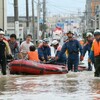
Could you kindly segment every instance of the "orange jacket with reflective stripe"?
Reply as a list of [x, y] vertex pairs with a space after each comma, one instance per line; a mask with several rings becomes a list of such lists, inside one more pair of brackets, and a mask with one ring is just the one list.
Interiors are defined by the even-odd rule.
[[28, 59], [31, 60], [35, 61], [39, 61], [38, 54], [38, 52], [36, 51], [31, 51], [29, 52], [28, 53]]
[[97, 42], [95, 39], [93, 42], [93, 46], [94, 56], [96, 56], [100, 55], [100, 42]]

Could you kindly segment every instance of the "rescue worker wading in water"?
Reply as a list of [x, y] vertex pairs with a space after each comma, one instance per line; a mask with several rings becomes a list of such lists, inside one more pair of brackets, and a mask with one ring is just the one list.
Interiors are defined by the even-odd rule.
[[[88, 50], [88, 56], [89, 56], [91, 49], [93, 41], [93, 37], [92, 33], [88, 32], [86, 35], [87, 41], [84, 45], [83, 48], [83, 55], [84, 57], [86, 53]], [[91, 63], [88, 58], [88, 71], [92, 71], [92, 68]]]
[[62, 56], [60, 55], [63, 55], [66, 51], [67, 49], [68, 53], [68, 71], [73, 70], [73, 64], [74, 66], [74, 72], [77, 72], [78, 71], [79, 57], [79, 50], [80, 52], [80, 56], [81, 54], [80, 59], [82, 62], [83, 58], [83, 53], [82, 48], [78, 40], [74, 39], [73, 36], [74, 34], [73, 33], [69, 31], [67, 34], [68, 38], [68, 41], [66, 41], [62, 48], [62, 49], [59, 55], [58, 54], [58, 58], [57, 56], [56, 59], [54, 60], [56, 60]]
[[7, 41], [3, 40], [5, 32], [4, 34], [4, 32], [1, 28], [0, 31], [0, 58], [1, 70], [3, 75], [6, 75], [6, 57], [7, 55], [9, 59], [10, 58], [13, 57], [11, 55], [11, 51], [9, 45]]
[[95, 32], [94, 30], [94, 36], [95, 38], [93, 42], [90, 54], [90, 58], [93, 63], [93, 55], [94, 57], [94, 63], [95, 71], [94, 76], [96, 77], [100, 77], [100, 30], [96, 30]]

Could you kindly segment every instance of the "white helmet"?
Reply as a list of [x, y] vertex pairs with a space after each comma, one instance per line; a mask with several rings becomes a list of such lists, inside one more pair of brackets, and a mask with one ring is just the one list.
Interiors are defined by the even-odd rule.
[[39, 40], [38, 43], [42, 43], [43, 41], [44, 40]]
[[46, 38], [44, 38], [43, 41], [43, 43], [48, 43], [50, 41]]
[[93, 36], [91, 32], [89, 32], [86, 34], [86, 37], [92, 36], [91, 37]]
[[51, 44], [52, 45], [56, 45], [60, 43], [56, 40], [53, 40]]
[[1, 35], [5, 35], [4, 31], [0, 28], [0, 33]]
[[94, 35], [100, 35], [100, 30], [98, 29], [94, 31]]

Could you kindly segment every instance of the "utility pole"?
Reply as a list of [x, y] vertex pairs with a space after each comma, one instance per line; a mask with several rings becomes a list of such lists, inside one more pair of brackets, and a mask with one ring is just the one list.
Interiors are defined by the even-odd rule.
[[40, 0], [38, 0], [37, 9], [37, 41], [39, 39], [39, 35], [40, 27]]
[[43, 37], [44, 39], [44, 35], [46, 31], [46, 0], [43, 0]]
[[26, 0], [26, 24], [27, 30], [27, 34], [29, 34], [29, 11], [28, 4], [28, 0]]
[[70, 15], [70, 19], [69, 17], [70, 21], [70, 31], [72, 31], [71, 28], [72, 27], [71, 20], [71, 13]]
[[35, 22], [34, 9], [34, 0], [32, 0], [32, 27], [33, 25], [32, 29], [33, 35], [34, 45], [36, 45], [36, 40], [35, 27]]
[[18, 39], [19, 37], [19, 22], [18, 18], [19, 20], [18, 15], [18, 0], [14, 0], [14, 15], [15, 27], [15, 33], [17, 37]]

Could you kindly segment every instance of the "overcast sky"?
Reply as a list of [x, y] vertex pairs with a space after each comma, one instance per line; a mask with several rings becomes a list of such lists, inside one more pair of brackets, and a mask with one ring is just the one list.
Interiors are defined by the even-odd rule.
[[[47, 4], [46, 2], [47, 12], [48, 17], [49, 15], [53, 15], [60, 14], [65, 15], [68, 14], [66, 15], [71, 14], [77, 14], [79, 12], [84, 12], [85, 8], [85, 6], [86, 0], [46, 0]], [[15, 0], [7, 0], [7, 15], [9, 16], [13, 16], [14, 14], [14, 10], [13, 9], [14, 5], [13, 7], [13, 1]], [[26, 11], [25, 8], [25, 1], [27, 0], [18, 0], [19, 2], [19, 15], [22, 16], [26, 14], [25, 11]], [[33, 15], [32, 14], [31, 11], [32, 13], [31, 1], [33, 0], [29, 0], [29, 15]], [[36, 3], [35, 4], [35, 14], [36, 12]], [[34, 0], [37, 2], [39, 0]], [[40, 0], [41, 1], [43, 0]]]

